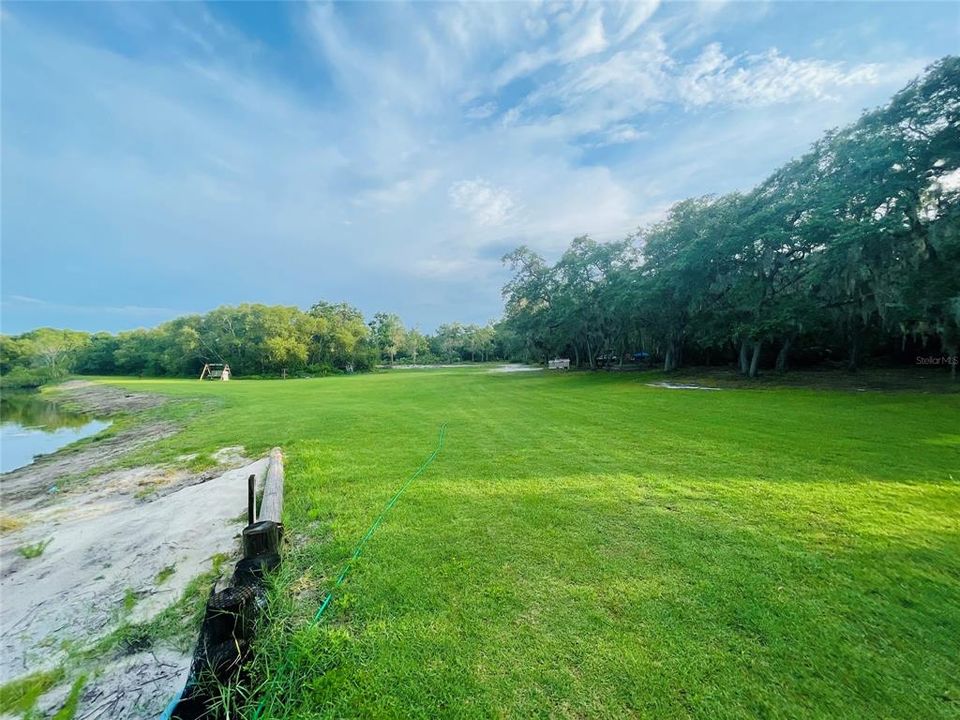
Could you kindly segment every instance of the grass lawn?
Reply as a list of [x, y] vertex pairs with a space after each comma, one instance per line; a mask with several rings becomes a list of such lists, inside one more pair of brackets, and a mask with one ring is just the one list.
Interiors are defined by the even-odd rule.
[[[290, 542], [272, 608], [273, 622], [262, 639], [259, 674], [270, 682], [244, 709], [249, 718], [259, 704], [267, 717], [373, 717], [930, 718], [960, 718], [960, 396], [768, 388], [702, 392], [647, 387], [652, 376], [530, 373], [496, 374], [474, 369], [449, 369], [305, 380], [211, 383], [153, 380], [123, 381], [133, 389], [212, 400], [181, 434], [150, 450], [155, 459], [243, 444], [252, 454], [280, 444], [287, 453], [286, 525]], [[370, 541], [320, 625], [311, 618], [351, 551], [391, 495], [434, 448], [442, 422], [448, 422], [445, 447], [428, 471], [414, 482]]]

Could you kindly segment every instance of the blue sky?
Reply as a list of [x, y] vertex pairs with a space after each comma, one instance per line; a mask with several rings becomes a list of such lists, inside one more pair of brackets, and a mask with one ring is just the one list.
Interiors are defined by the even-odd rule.
[[113, 330], [153, 325], [177, 315], [245, 301], [307, 306], [319, 299], [351, 302], [368, 314], [385, 309], [428, 331], [443, 321], [486, 322], [501, 314], [502, 254], [523, 242], [553, 258], [576, 235], [619, 239], [685, 196], [748, 188], [813, 142], [824, 130], [855, 120], [862, 109], [880, 104], [930, 62], [958, 50], [959, 3], [658, 2], [632, 3], [349, 3], [14, 3], [2, 5], [2, 331], [13, 334], [40, 325]]

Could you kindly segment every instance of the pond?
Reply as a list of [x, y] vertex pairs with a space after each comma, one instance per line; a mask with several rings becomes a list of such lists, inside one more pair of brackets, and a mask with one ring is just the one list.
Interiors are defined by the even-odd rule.
[[7, 472], [31, 464], [37, 455], [51, 453], [77, 440], [93, 435], [109, 426], [110, 422], [81, 413], [67, 410], [36, 392], [10, 392], [0, 397], [0, 472]]

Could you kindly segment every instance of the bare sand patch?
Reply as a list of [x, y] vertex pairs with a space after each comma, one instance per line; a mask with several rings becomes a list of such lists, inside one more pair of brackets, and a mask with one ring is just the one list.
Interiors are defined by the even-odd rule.
[[[55, 453], [41, 457], [31, 464], [0, 476], [0, 501], [3, 505], [5, 514], [9, 514], [8, 505], [28, 502], [31, 506], [42, 504], [59, 491], [64, 480], [83, 475], [98, 467], [105, 466], [134, 450], [175, 434], [177, 426], [171, 422], [156, 421], [139, 423], [136, 427], [103, 437], [94, 436], [93, 440], [76, 447], [68, 447]], [[99, 416], [140, 411], [158, 406], [166, 402], [166, 398], [138, 393], [128, 393], [116, 388], [84, 381], [71, 381], [58, 387], [61, 398], [91, 414]]]
[[694, 384], [683, 384], [664, 382], [658, 382], [654, 383], [647, 383], [647, 386], [667, 389], [688, 390], [705, 390], [709, 391], [722, 390], [718, 387], [702, 386]]
[[518, 363], [509, 363], [491, 369], [487, 372], [496, 373], [507, 373], [543, 371], [544, 368], [536, 366], [532, 366]]
[[[26, 467], [0, 476], [4, 516], [18, 521], [7, 526], [0, 540], [0, 683], [57, 666], [70, 657], [71, 649], [89, 647], [124, 623], [145, 623], [179, 600], [190, 581], [210, 569], [216, 555], [235, 556], [245, 517], [248, 475], [254, 474], [261, 484], [268, 460], [245, 459], [242, 447], [229, 447], [212, 454], [221, 467], [201, 473], [161, 466], [110, 469], [97, 474], [95, 469], [176, 430], [176, 426], [146, 421], [129, 433], [119, 433], [92, 447], [67, 448]], [[156, 718], [184, 681], [192, 658], [173, 648], [155, 647], [100, 658], [87, 674], [91, 678], [81, 694], [77, 718]], [[66, 388], [71, 400], [79, 389], [84, 409], [97, 405], [102, 413], [145, 409], [163, 402], [89, 383]], [[44, 716], [51, 715], [66, 698], [72, 678], [40, 699], [37, 708]], [[54, 494], [48, 489], [67, 474], [85, 474], [84, 483], [70, 484]], [[37, 555], [27, 558], [29, 548], [41, 548]]]

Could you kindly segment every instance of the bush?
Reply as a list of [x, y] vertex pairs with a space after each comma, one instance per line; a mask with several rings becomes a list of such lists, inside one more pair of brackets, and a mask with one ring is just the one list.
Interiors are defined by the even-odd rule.
[[0, 378], [0, 386], [4, 389], [33, 389], [61, 379], [66, 375], [46, 368], [37, 368], [15, 367]]

